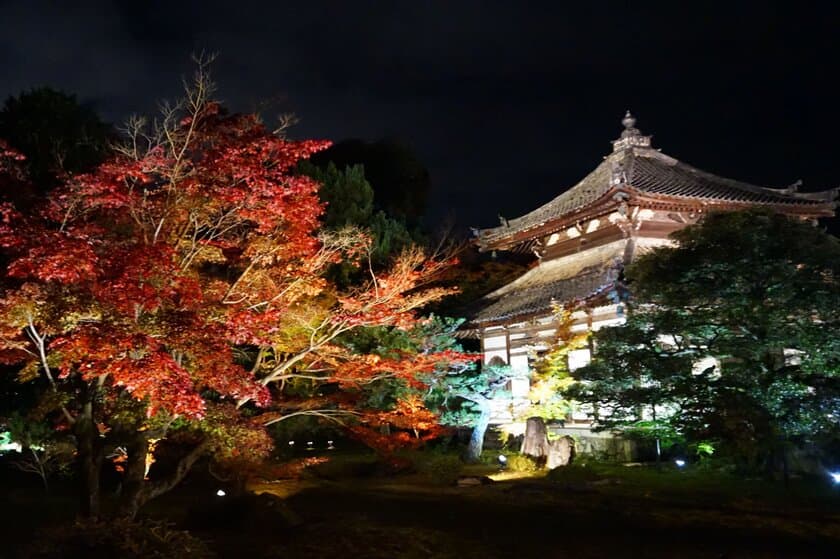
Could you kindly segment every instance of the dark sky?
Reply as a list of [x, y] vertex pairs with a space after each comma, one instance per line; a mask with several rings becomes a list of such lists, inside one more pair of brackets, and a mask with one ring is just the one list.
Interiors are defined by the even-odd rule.
[[620, 119], [628, 107], [638, 116], [638, 125], [664, 152], [706, 170], [768, 186], [784, 186], [802, 177], [805, 191], [840, 186], [840, 165], [836, 156], [840, 135], [840, 100], [835, 83], [840, 65], [840, 19], [814, 2], [697, 2], [691, 9], [678, 2], [395, 1], [386, 2], [246, 1], [54, 1], [0, 1], [0, 98], [46, 83], [76, 94], [113, 122], [133, 112], [154, 112], [156, 99], [177, 97], [181, 75], [191, 73], [189, 53], [202, 49], [219, 52], [214, 71], [221, 98], [234, 110], [250, 110], [271, 99], [280, 102], [269, 113], [292, 110], [302, 119], [292, 135], [333, 139], [394, 137], [410, 144], [431, 172], [433, 184], [430, 216], [432, 223], [453, 212], [460, 225], [493, 226], [499, 213], [511, 218], [533, 209], [576, 182], [597, 165], [621, 130]]

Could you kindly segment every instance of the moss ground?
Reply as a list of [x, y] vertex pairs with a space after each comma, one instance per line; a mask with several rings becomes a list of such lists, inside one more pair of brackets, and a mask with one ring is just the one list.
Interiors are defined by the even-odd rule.
[[[144, 513], [156, 518], [167, 518], [210, 543], [219, 557], [273, 558], [482, 558], [645, 557], [692, 558], [837, 557], [840, 546], [840, 491], [822, 480], [795, 480], [791, 485], [761, 480], [746, 480], [697, 469], [678, 470], [596, 464], [575, 467], [550, 474], [499, 473], [495, 466], [465, 466], [464, 474], [494, 476], [496, 483], [464, 489], [435, 481], [435, 471], [396, 475], [379, 471], [369, 457], [345, 456], [305, 480], [255, 484], [251, 489], [269, 495], [240, 497], [216, 497], [215, 488], [203, 483], [190, 483], [150, 506]], [[72, 497], [58, 492], [47, 500], [35, 491], [6, 487], [0, 496], [10, 517], [0, 532], [7, 543], [0, 557], [15, 557], [14, 550], [48, 523], [72, 518]]]

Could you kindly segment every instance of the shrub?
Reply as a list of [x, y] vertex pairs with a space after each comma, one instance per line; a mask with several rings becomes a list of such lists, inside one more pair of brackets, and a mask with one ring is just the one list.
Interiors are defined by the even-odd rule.
[[546, 478], [555, 482], [572, 484], [585, 483], [597, 480], [601, 478], [595, 468], [589, 467], [584, 464], [569, 464], [571, 465], [557, 467], [549, 471]]
[[379, 466], [376, 455], [371, 454], [337, 454], [330, 456], [328, 460], [309, 466], [306, 471], [319, 478], [334, 480], [341, 479], [368, 477], [375, 475]]
[[67, 557], [107, 558], [116, 557], [123, 559], [162, 559], [176, 557], [180, 559], [207, 559], [215, 556], [204, 542], [185, 531], [173, 529], [170, 524], [149, 520], [135, 521], [121, 520], [106, 521], [83, 521], [72, 525], [60, 527], [44, 534], [42, 539], [30, 549], [26, 556], [38, 559], [57, 559]]
[[524, 473], [529, 473], [539, 471], [541, 467], [537, 460], [529, 456], [516, 453], [518, 454], [513, 454], [507, 455], [507, 467], [510, 471]]
[[457, 455], [449, 454], [428, 452], [426, 453], [418, 452], [413, 458], [414, 466], [417, 472], [423, 475], [434, 483], [442, 485], [450, 485], [455, 484], [461, 472], [463, 465], [462, 461]]

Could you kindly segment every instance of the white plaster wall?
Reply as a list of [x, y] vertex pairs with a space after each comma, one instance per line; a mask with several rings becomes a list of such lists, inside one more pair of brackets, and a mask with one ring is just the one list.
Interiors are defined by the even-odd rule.
[[516, 355], [511, 355], [509, 364], [511, 367], [513, 373], [518, 376], [523, 376], [527, 377], [529, 374], [529, 367], [528, 358], [527, 354], [520, 354]]
[[507, 342], [506, 336], [496, 336], [494, 337], [486, 337], [483, 341], [483, 345], [485, 349], [493, 349], [506, 348]]

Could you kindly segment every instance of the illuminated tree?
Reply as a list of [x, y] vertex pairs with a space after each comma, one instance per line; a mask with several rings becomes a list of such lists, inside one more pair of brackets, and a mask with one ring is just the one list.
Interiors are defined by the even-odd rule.
[[[4, 360], [22, 362], [21, 381], [44, 379], [50, 389], [43, 398], [60, 412], [61, 425], [71, 430], [76, 441], [83, 514], [97, 515], [99, 507], [99, 474], [109, 440], [130, 450], [125, 468], [124, 509], [131, 516], [143, 502], [173, 487], [205, 451], [213, 449], [221, 456], [235, 449], [222, 445], [224, 429], [239, 420], [233, 403], [225, 404], [224, 399], [251, 398], [265, 406], [271, 398], [249, 371], [234, 363], [228, 317], [218, 293], [222, 286], [203, 270], [211, 264], [205, 252], [225, 249], [224, 234], [267, 236], [270, 231], [283, 231], [284, 237], [274, 250], [296, 251], [316, 223], [319, 210], [314, 183], [285, 179], [284, 172], [298, 158], [321, 146], [317, 144], [292, 144], [268, 135], [255, 121], [240, 117], [224, 117], [206, 98], [206, 83], [201, 77], [190, 91], [189, 105], [172, 107], [143, 152], [136, 143], [91, 174], [78, 176], [54, 192], [49, 204], [37, 214], [23, 216], [6, 205], [0, 241], [10, 254], [6, 289], [1, 303]], [[178, 441], [186, 450], [169, 476], [145, 481], [147, 455], [152, 440]], [[300, 221], [281, 220], [296, 205]], [[267, 451], [268, 443], [245, 447], [258, 453]], [[311, 199], [308, 221], [305, 206], [298, 201]], [[262, 428], [253, 426], [257, 438]]]
[[557, 326], [554, 341], [548, 350], [536, 360], [529, 394], [530, 406], [527, 412], [528, 416], [540, 417], [545, 420], [565, 420], [574, 410], [576, 404], [565, 397], [564, 391], [574, 383], [569, 367], [569, 353], [574, 350], [586, 348], [589, 334], [585, 331], [574, 332], [572, 326], [574, 321], [572, 317], [574, 306], [567, 307], [558, 305], [553, 308], [554, 321]]
[[596, 352], [591, 366], [573, 372], [579, 381], [566, 392], [571, 397], [598, 406], [597, 423], [602, 427], [627, 427], [640, 420], [664, 420], [695, 440], [716, 440], [748, 469], [782, 460], [789, 445], [837, 436], [840, 420], [835, 413], [840, 399], [840, 346], [837, 342], [840, 325], [840, 285], [840, 245], [836, 239], [808, 223], [760, 211], [707, 215], [702, 221], [673, 235], [678, 246], [659, 248], [643, 256], [627, 270], [635, 300], [626, 326], [605, 328], [594, 334]]
[[556, 327], [554, 339], [546, 352], [542, 354], [535, 360], [529, 395], [530, 405], [520, 413], [517, 419], [525, 421], [526, 427], [520, 451], [541, 463], [545, 461], [552, 468], [562, 450], [563, 458], [557, 461], [558, 465], [565, 465], [573, 452], [572, 440], [550, 441], [546, 421], [566, 421], [577, 407], [577, 403], [566, 396], [565, 391], [575, 382], [570, 373], [569, 358], [570, 352], [587, 347], [588, 331], [573, 332], [573, 310], [580, 308], [580, 303], [576, 301], [566, 305], [554, 305], [552, 311]]
[[[331, 162], [324, 167], [317, 167], [307, 160], [298, 165], [298, 171], [320, 183], [319, 199], [327, 205], [322, 220], [325, 229], [337, 231], [349, 227], [363, 229], [370, 237], [370, 263], [377, 272], [387, 266], [399, 253], [415, 244], [420, 244], [419, 235], [409, 232], [404, 222], [389, 216], [382, 210], [374, 211], [374, 191], [365, 177], [363, 165], [356, 165], [340, 170]], [[363, 280], [368, 276], [369, 270], [352, 262], [343, 262], [334, 266], [329, 274], [330, 278], [345, 287]]]
[[[415, 396], [397, 398], [387, 410], [364, 406], [365, 388], [387, 378], [420, 387], [418, 377], [434, 369], [440, 360], [459, 358], [454, 352], [381, 355], [355, 352], [341, 340], [349, 332], [364, 327], [412, 328], [416, 310], [450, 292], [429, 283], [453, 262], [447, 256], [431, 257], [418, 247], [406, 248], [382, 271], [370, 267], [371, 237], [355, 228], [319, 231], [324, 206], [318, 196], [318, 182], [293, 172], [300, 160], [327, 146], [326, 142], [294, 142], [266, 129], [254, 115], [230, 115], [210, 99], [212, 88], [202, 65], [183, 102], [165, 106], [161, 120], [150, 125], [138, 118], [128, 123], [128, 140], [114, 157], [89, 174], [77, 176], [53, 192], [43, 210], [24, 215], [4, 204], [0, 222], [0, 243], [10, 257], [0, 309], [3, 361], [22, 365], [19, 380], [41, 382], [47, 387], [41, 405], [56, 409], [58, 427], [71, 430], [76, 442], [83, 514], [99, 514], [99, 472], [108, 445], [125, 450], [122, 512], [130, 517], [148, 500], [176, 486], [198, 459], [207, 454], [234, 467], [266, 455], [272, 446], [264, 426], [302, 414], [347, 423], [362, 434], [367, 423], [394, 425], [419, 430], [434, 422]], [[349, 259], [368, 271], [367, 279], [345, 290], [324, 277], [330, 266]], [[166, 456], [170, 469], [148, 467], [157, 456]], [[19, 157], [5, 149], [6, 163]]]
[[[480, 365], [476, 362], [479, 356], [474, 355], [472, 360], [467, 359], [451, 362], [437, 368], [427, 381], [429, 388], [427, 399], [428, 405], [440, 413], [440, 421], [445, 425], [471, 428], [471, 434], [466, 453], [466, 459], [471, 462], [479, 461], [482, 452], [485, 435], [491, 419], [493, 400], [509, 394], [507, 386], [510, 378], [510, 367], [503, 365]], [[462, 349], [454, 334], [464, 320], [434, 317], [417, 332], [427, 347], [444, 348], [461, 353]]]

